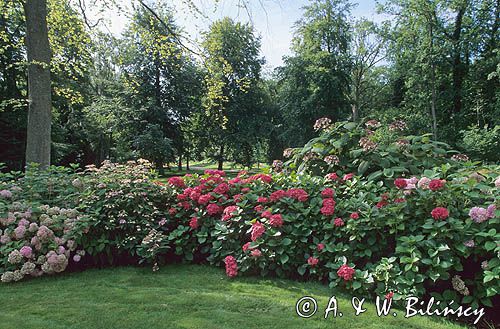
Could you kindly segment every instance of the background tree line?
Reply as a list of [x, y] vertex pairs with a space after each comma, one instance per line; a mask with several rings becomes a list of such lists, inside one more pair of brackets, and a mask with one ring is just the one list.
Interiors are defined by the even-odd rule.
[[[500, 0], [388, 0], [378, 7], [390, 19], [380, 23], [355, 18], [350, 14], [354, 4], [338, 0], [311, 0], [303, 9], [303, 15], [295, 27], [291, 56], [284, 58], [284, 65], [265, 76], [262, 71], [264, 60], [260, 54], [260, 37], [251, 25], [225, 18], [215, 22], [203, 33], [202, 42], [196, 50], [189, 49], [179, 38], [182, 30], [168, 6], [137, 3], [125, 32], [118, 37], [89, 26], [83, 11], [69, 0], [47, 0], [48, 37], [51, 51], [50, 67], [52, 104], [51, 164], [98, 164], [105, 159], [120, 161], [140, 157], [152, 160], [161, 171], [165, 164], [176, 162], [178, 166], [189, 165], [189, 161], [209, 158], [223, 165], [223, 161], [232, 161], [248, 166], [281, 158], [283, 149], [302, 145], [314, 135], [313, 122], [320, 117], [358, 121], [365, 117], [388, 121], [404, 119], [412, 133], [432, 132], [436, 139], [447, 142], [472, 157], [498, 162], [500, 151], [500, 79]], [[20, 1], [0, 0], [0, 162], [6, 163], [9, 169], [22, 169], [25, 164], [28, 100], [26, 13]]]

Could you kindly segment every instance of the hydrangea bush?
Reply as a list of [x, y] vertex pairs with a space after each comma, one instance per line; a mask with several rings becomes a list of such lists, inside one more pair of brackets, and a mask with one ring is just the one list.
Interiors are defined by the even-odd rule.
[[[4, 179], [0, 186], [0, 273], [4, 281], [20, 280], [23, 276], [57, 273], [65, 270], [69, 264], [85, 259], [91, 265], [127, 262], [148, 262], [156, 269], [163, 264], [181, 259], [188, 262], [204, 262], [225, 267], [228, 276], [251, 274], [318, 280], [335, 288], [360, 294], [374, 294], [399, 299], [409, 295], [432, 296], [445, 301], [461, 299], [464, 304], [493, 306], [492, 299], [498, 297], [500, 272], [499, 251], [499, 167], [447, 164], [412, 175], [396, 177], [392, 180], [369, 180], [358, 173], [339, 170], [316, 176], [293, 172], [251, 175], [243, 171], [234, 178], [228, 178], [223, 171], [209, 170], [205, 174], [171, 178], [165, 183], [157, 182], [148, 162], [139, 161], [120, 165], [105, 162], [101, 168], [89, 167], [80, 173], [68, 172], [70, 198], [65, 202], [72, 207], [62, 209], [49, 205], [39, 205], [30, 199], [22, 178]], [[52, 195], [52, 200], [64, 196]]]
[[326, 117], [317, 121], [314, 128], [318, 131], [319, 136], [310, 140], [303, 148], [285, 149], [284, 158], [290, 158], [285, 164], [285, 169], [287, 168], [316, 175], [321, 175], [325, 173], [339, 171], [355, 172], [359, 175], [365, 176], [370, 180], [377, 180], [385, 178], [391, 179], [403, 174], [418, 174], [425, 170], [447, 163], [458, 165], [469, 161], [468, 157], [453, 150], [445, 143], [433, 141], [430, 134], [420, 136], [408, 135], [406, 124], [403, 120], [397, 120], [386, 126], [375, 120], [369, 120], [363, 123], [343, 122], [332, 123]]

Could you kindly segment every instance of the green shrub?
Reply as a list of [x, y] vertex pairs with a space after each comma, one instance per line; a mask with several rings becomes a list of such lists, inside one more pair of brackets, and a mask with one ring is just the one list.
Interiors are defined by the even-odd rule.
[[354, 172], [370, 180], [389, 179], [403, 175], [418, 174], [425, 170], [447, 163], [452, 163], [450, 156], [459, 152], [451, 150], [447, 144], [441, 142], [433, 141], [430, 134], [419, 136], [405, 135], [406, 125], [405, 121], [397, 120], [389, 125], [383, 125], [375, 120], [370, 120], [364, 123], [340, 122], [330, 124], [329, 119], [324, 118], [317, 121], [316, 130], [320, 131], [319, 136], [311, 140], [302, 148], [285, 150], [285, 156], [292, 158], [285, 163], [290, 169], [309, 173], [313, 175], [323, 175], [330, 172]]

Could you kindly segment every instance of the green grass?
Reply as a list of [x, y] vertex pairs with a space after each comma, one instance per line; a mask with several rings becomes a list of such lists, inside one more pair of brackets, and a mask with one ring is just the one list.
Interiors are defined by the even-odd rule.
[[[69, 328], [104, 328], [108, 329], [147, 328], [194, 328], [207, 329], [238, 328], [242, 329], [295, 328], [461, 328], [457, 325], [422, 317], [405, 318], [402, 310], [397, 317], [377, 318], [373, 305], [367, 305], [368, 312], [355, 317], [348, 298], [339, 298], [339, 309], [345, 313], [343, 317], [324, 319], [322, 313], [332, 292], [325, 286], [315, 283], [300, 283], [292, 281], [275, 279], [245, 278], [228, 279], [222, 269], [195, 265], [168, 265], [155, 274], [148, 268], [125, 267], [99, 270], [95, 269], [79, 273], [71, 273], [8, 284], [0, 284], [0, 328], [46, 329]], [[304, 295], [314, 296], [318, 300], [319, 312], [310, 319], [299, 318], [295, 313], [295, 302]]]

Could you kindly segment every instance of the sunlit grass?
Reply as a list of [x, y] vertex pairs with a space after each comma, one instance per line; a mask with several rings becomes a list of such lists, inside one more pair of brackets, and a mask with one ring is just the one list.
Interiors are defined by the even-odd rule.
[[[41, 278], [7, 285], [0, 285], [0, 328], [46, 329], [69, 328], [104, 328], [108, 329], [147, 328], [197, 328], [204, 329], [239, 328], [243, 329], [290, 328], [460, 328], [456, 324], [420, 317], [405, 319], [402, 310], [397, 317], [378, 318], [375, 313], [374, 305], [367, 305], [368, 312], [356, 317], [348, 299], [339, 297], [339, 307], [344, 313], [343, 317], [324, 319], [322, 314], [332, 291], [325, 286], [314, 283], [300, 283], [292, 281], [275, 279], [245, 278], [228, 279], [222, 269], [193, 265], [169, 265], [154, 273], [148, 268], [127, 267], [88, 271]], [[318, 300], [319, 312], [310, 319], [299, 318], [295, 312], [295, 302], [304, 295], [314, 296]]]

